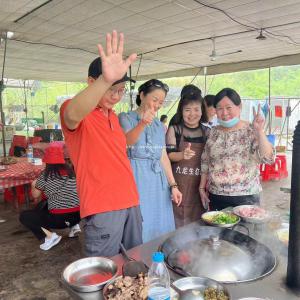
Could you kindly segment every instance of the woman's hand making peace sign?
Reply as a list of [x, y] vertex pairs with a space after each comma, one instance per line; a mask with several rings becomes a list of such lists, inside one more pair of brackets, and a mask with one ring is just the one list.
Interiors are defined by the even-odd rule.
[[257, 111], [257, 113], [254, 107], [253, 108], [253, 116], [254, 118], [252, 124], [255, 130], [259, 132], [264, 130], [264, 127], [265, 119], [261, 113], [261, 106], [259, 103]]

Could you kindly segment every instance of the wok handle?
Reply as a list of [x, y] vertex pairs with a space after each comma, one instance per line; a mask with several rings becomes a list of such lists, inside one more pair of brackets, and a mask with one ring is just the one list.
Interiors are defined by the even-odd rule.
[[250, 232], [249, 228], [242, 224], [238, 223], [239, 224], [234, 224], [236, 225], [232, 226], [231, 230], [234, 230], [237, 226], [244, 227], [242, 228], [246, 229], [248, 237], [250, 237]]
[[127, 261], [134, 261], [134, 259], [128, 256], [127, 252], [123, 244], [121, 243], [120, 242], [120, 247], [122, 255], [126, 258]]
[[194, 276], [190, 273], [186, 271], [182, 268], [178, 266], [171, 266], [172, 269], [177, 273], [183, 276], [187, 277], [191, 277]]
[[[194, 276], [190, 273], [186, 271], [182, 268], [178, 266], [175, 266], [169, 262], [170, 255], [171, 255], [178, 251], [178, 249], [174, 249], [174, 250], [170, 252], [167, 256], [165, 260], [168, 267], [172, 269], [175, 272], [181, 275], [182, 276], [187, 277], [191, 277]], [[162, 249], [161, 251], [163, 252]]]

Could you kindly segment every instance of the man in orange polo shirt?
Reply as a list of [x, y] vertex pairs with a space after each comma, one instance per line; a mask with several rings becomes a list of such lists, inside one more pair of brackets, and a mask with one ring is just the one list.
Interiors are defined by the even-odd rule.
[[128, 250], [129, 249], [142, 243], [142, 220], [138, 198], [138, 194], [130, 164], [126, 152], [126, 138], [119, 124], [117, 115], [112, 111], [113, 106], [121, 100], [125, 90], [125, 82], [130, 80], [125, 73], [136, 58], [135, 53], [123, 61], [123, 33], [118, 37], [118, 32], [114, 31], [106, 36], [106, 52], [98, 45], [99, 52], [101, 59], [99, 57], [90, 64], [88, 76], [88, 87], [78, 94], [71, 100], [66, 101], [62, 106], [60, 114], [62, 127], [67, 147], [76, 172], [77, 185], [80, 201], [80, 214], [84, 221], [85, 245], [85, 252], [87, 256], [112, 256], [118, 254], [121, 241]]

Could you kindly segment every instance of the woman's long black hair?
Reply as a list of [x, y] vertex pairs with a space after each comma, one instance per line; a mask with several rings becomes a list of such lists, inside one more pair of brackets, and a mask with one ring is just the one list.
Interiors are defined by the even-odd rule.
[[58, 179], [62, 179], [61, 171], [66, 172], [68, 177], [71, 178], [69, 179], [75, 178], [75, 172], [72, 164], [70, 160], [65, 158], [66, 162], [65, 164], [46, 164], [46, 166], [44, 172], [44, 177], [46, 182], [49, 177], [51, 180], [56, 178]]
[[204, 99], [202, 97], [202, 92], [197, 86], [190, 84], [185, 86], [184, 86], [182, 90], [176, 114], [174, 115], [170, 121], [169, 125], [182, 125], [184, 124], [183, 117], [183, 107], [193, 102], [198, 103], [200, 103], [201, 107], [202, 115], [200, 120], [199, 123], [203, 122], [207, 122], [208, 118], [207, 117], [206, 111], [204, 103]]

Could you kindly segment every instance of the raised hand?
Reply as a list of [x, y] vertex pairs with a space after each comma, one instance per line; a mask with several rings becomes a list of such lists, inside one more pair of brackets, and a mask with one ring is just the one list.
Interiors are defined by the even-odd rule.
[[154, 107], [150, 106], [146, 106], [146, 110], [145, 111], [141, 113], [141, 118], [143, 123], [147, 125], [150, 125], [155, 117], [155, 112]]
[[118, 33], [114, 30], [111, 34], [107, 32], [106, 39], [106, 50], [105, 52], [101, 44], [98, 44], [98, 48], [99, 54], [101, 58], [102, 64], [102, 75], [105, 81], [111, 84], [120, 79], [124, 76], [127, 71], [129, 67], [135, 60], [137, 56], [136, 54], [132, 54], [125, 60], [123, 60], [124, 40], [124, 36], [121, 32], [118, 39]]
[[262, 115], [261, 110], [261, 106], [259, 103], [257, 111], [257, 113], [254, 107], [253, 108], [253, 121], [252, 123], [255, 130], [259, 131], [263, 131], [264, 129], [265, 118]]
[[195, 151], [191, 150], [191, 143], [188, 143], [188, 146], [184, 149], [183, 154], [183, 156], [184, 160], [188, 160], [195, 156], [196, 152], [195, 154]]

